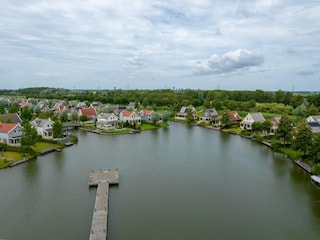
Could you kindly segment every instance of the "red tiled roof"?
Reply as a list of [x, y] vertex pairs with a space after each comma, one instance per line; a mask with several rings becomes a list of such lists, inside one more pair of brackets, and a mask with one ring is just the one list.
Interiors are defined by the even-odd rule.
[[123, 117], [130, 117], [133, 113], [134, 112], [128, 111], [124, 111], [121, 113]]
[[141, 110], [141, 112], [145, 115], [149, 115], [154, 111], [150, 110]]
[[97, 115], [96, 110], [93, 108], [82, 108], [81, 111], [82, 115], [93, 116], [93, 115]]
[[0, 123], [0, 132], [3, 133], [8, 133], [18, 125], [17, 123]]
[[238, 121], [242, 119], [241, 118], [236, 111], [230, 111], [230, 120], [234, 121]]

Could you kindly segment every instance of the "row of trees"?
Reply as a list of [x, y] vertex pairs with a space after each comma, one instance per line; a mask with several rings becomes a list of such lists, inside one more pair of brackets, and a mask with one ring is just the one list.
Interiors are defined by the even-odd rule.
[[320, 106], [320, 94], [310, 94], [300, 93], [300, 94], [279, 90], [274, 92], [270, 92], [261, 90], [249, 91], [230, 91], [215, 89], [217, 90], [195, 90], [191, 89], [175, 90], [166, 89], [156, 90], [101, 90], [97, 91], [81, 90], [72, 90], [49, 88], [27, 88], [13, 91], [5, 90], [0, 90], [0, 95], [7, 95], [22, 96], [38, 98], [61, 99], [87, 101], [91, 102], [95, 101], [99, 101], [103, 103], [127, 104], [131, 102], [141, 103], [145, 106], [151, 105], [160, 106], [174, 106], [178, 104], [178, 107], [192, 105], [196, 107], [202, 105], [210, 106], [208, 105], [217, 100], [227, 103], [226, 101], [247, 102], [252, 105], [254, 102], [259, 103], [281, 103], [295, 108], [302, 104], [304, 99], [318, 107]]

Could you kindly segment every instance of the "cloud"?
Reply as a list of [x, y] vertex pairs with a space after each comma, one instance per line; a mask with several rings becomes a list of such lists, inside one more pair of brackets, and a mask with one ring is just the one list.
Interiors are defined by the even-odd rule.
[[220, 56], [214, 53], [207, 61], [201, 61], [197, 63], [196, 68], [196, 74], [204, 75], [209, 74], [215, 74], [228, 73], [240, 70], [247, 69], [254, 66], [258, 66], [264, 63], [264, 56], [260, 53], [252, 52], [248, 50], [244, 49], [237, 49], [237, 50], [226, 53]]
[[309, 76], [317, 74], [319, 71], [311, 70], [306, 70], [300, 69], [302, 70], [297, 71], [297, 75], [304, 76]]
[[[51, 78], [60, 79], [61, 87], [67, 82], [78, 87], [91, 88], [92, 80], [100, 82], [101, 87], [126, 87], [128, 80], [131, 86], [157, 88], [166, 85], [195, 88], [201, 87], [208, 88], [217, 86], [222, 74], [234, 88], [258, 87], [279, 88], [280, 80], [290, 78], [291, 81], [283, 81], [282, 86], [288, 85], [290, 89], [292, 85], [305, 87], [301, 80], [302, 75], [312, 75], [318, 67], [313, 63], [319, 63], [320, 49], [319, 45], [320, 33], [320, 1], [309, 2], [294, 0], [245, 0], [241, 1], [229, 0], [224, 1], [216, 0], [158, 0], [154, 1], [144, 0], [127, 1], [73, 0], [0, 0], [0, 79], [8, 79], [6, 87], [14, 88], [37, 83], [43, 81], [46, 85]], [[240, 83], [231, 81], [234, 77], [246, 79]], [[58, 72], [60, 76], [49, 76]], [[79, 79], [79, 83], [72, 83], [75, 79]], [[209, 78], [213, 81], [201, 81]], [[134, 78], [126, 78], [131, 74]]]
[[127, 62], [128, 64], [137, 68], [141, 68], [145, 66], [145, 59], [139, 56], [132, 56], [134, 57], [127, 58]]

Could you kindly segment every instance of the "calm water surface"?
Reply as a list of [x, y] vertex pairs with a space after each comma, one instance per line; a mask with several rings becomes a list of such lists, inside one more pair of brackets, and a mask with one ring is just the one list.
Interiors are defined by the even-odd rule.
[[75, 132], [79, 137], [79, 143], [60, 152], [50, 154], [16, 167], [0, 171], [0, 239], [17, 240], [88, 240], [95, 198], [96, 188], [88, 188], [88, 178], [91, 170], [119, 168], [120, 182], [119, 186], [112, 186], [110, 190], [108, 240], [125, 240], [230, 239], [320, 239], [320, 189], [310, 181], [310, 176], [294, 165], [284, 156], [256, 143], [237, 136], [225, 134], [212, 130], [175, 123], [171, 123], [169, 128], [132, 135], [104, 136], [81, 132]]

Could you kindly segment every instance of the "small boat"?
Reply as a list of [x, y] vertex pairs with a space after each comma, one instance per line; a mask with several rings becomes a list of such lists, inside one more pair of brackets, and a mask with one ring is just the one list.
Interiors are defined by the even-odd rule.
[[320, 177], [315, 175], [312, 175], [311, 178], [312, 181], [319, 185], [320, 185]]

